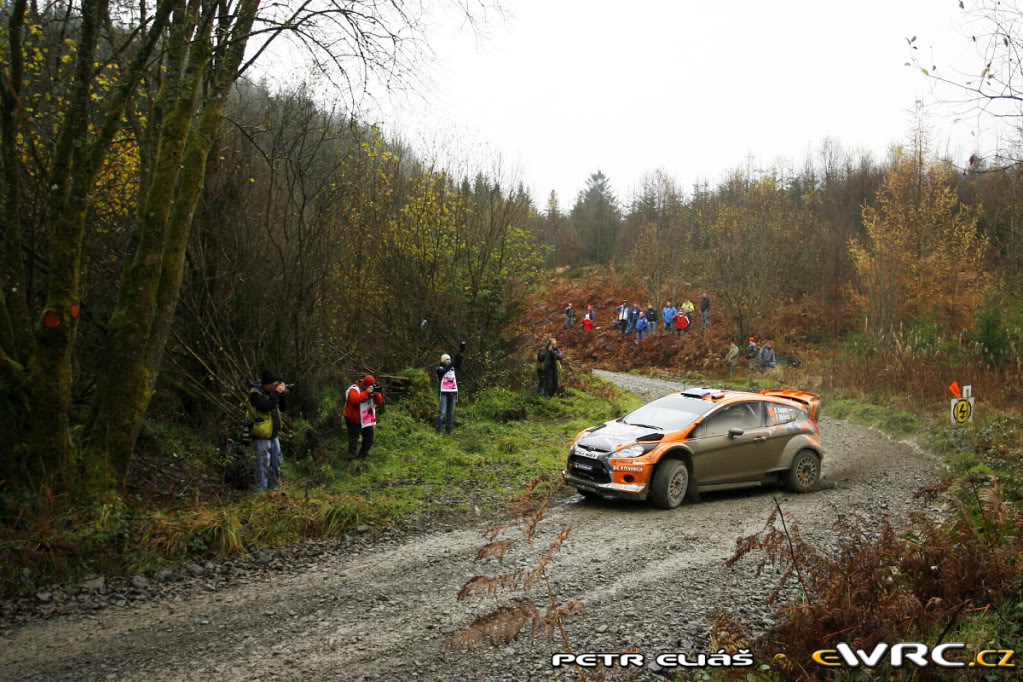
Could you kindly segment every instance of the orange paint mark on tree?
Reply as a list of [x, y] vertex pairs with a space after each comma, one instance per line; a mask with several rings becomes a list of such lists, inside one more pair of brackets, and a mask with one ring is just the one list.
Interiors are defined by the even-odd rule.
[[52, 329], [58, 327], [61, 323], [61, 317], [56, 311], [50, 310], [43, 315], [42, 322], [44, 327]]
[[79, 314], [79, 306], [76, 304], [72, 304], [70, 307], [70, 314], [73, 319], [77, 319]]

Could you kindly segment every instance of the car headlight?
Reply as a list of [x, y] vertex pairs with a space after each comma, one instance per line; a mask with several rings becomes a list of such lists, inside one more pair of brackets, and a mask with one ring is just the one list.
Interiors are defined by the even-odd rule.
[[637, 443], [629, 447], [614, 453], [613, 457], [639, 457], [655, 448], [659, 444], [655, 443], [641, 444]]

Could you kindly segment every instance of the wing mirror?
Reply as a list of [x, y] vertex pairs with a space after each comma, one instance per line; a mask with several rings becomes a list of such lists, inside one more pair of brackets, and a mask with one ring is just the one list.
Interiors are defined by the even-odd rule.
[[734, 437], [742, 435], [744, 432], [744, 430], [736, 427], [733, 427], [728, 430], [729, 437]]

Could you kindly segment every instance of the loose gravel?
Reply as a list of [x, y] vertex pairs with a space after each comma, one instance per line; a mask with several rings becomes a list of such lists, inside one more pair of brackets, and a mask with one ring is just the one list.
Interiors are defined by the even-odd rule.
[[[345, 539], [257, 553], [248, 559], [190, 564], [153, 576], [116, 579], [95, 576], [75, 590], [47, 589], [31, 598], [0, 602], [0, 678], [14, 680], [291, 680], [323, 678], [345, 680], [529, 680], [578, 679], [573, 669], [552, 669], [550, 654], [564, 649], [560, 641], [525, 635], [511, 645], [448, 652], [440, 644], [472, 619], [517, 596], [513, 591], [456, 601], [456, 593], [470, 577], [536, 565], [520, 542], [503, 560], [473, 561], [484, 541], [479, 532], [500, 519], [481, 517], [476, 524], [438, 525], [416, 534], [368, 529]], [[701, 502], [664, 512], [643, 503], [587, 501], [568, 491], [557, 499], [542, 525], [536, 545], [542, 547], [566, 526], [572, 531], [549, 571], [560, 599], [582, 601], [586, 611], [570, 616], [566, 630], [574, 651], [604, 652], [636, 647], [650, 659], [662, 652], [701, 652], [709, 646], [708, 611], [721, 605], [730, 608], [755, 635], [770, 627], [777, 615], [766, 599], [780, 577], [770, 568], [757, 577], [753, 557], [725, 569], [721, 563], [734, 552], [737, 538], [762, 530], [777, 496], [787, 519], [797, 520], [803, 536], [820, 547], [833, 547], [830, 528], [835, 516], [825, 502], [874, 522], [919, 508], [911, 493], [936, 479], [938, 461], [923, 451], [869, 429], [826, 417], [820, 423], [825, 452], [821, 490], [800, 496], [776, 487], [704, 494]], [[648, 400], [681, 388], [678, 383], [621, 374], [596, 372]], [[629, 672], [637, 679], [664, 679], [655, 666]], [[543, 611], [546, 593], [531, 593]]]

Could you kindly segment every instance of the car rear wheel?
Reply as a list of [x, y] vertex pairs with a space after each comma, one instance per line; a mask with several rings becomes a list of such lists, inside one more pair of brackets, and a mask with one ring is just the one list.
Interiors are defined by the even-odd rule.
[[820, 461], [816, 453], [807, 449], [799, 452], [794, 459], [786, 477], [786, 484], [789, 489], [795, 492], [804, 493], [813, 489], [818, 483], [820, 476]]
[[588, 500], [599, 500], [603, 499], [603, 496], [591, 490], [576, 487], [578, 493]]
[[689, 469], [685, 462], [677, 460], [668, 460], [660, 465], [655, 472], [651, 487], [651, 501], [655, 506], [666, 509], [672, 509], [678, 507], [686, 496], [690, 482]]

